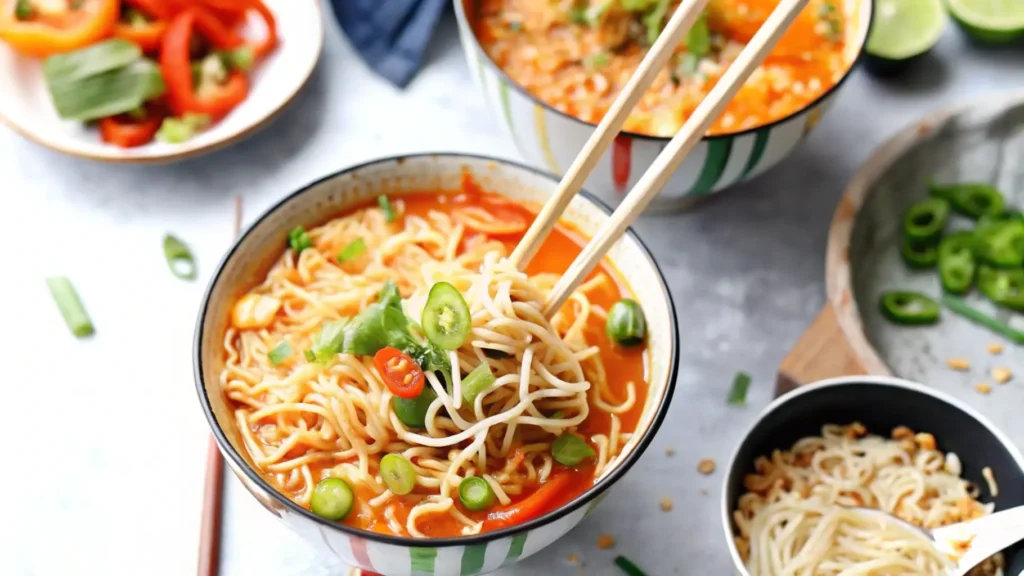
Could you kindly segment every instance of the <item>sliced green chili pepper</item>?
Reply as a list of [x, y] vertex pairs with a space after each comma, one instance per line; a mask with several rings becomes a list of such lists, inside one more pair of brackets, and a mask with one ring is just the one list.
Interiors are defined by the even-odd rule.
[[981, 265], [978, 276], [978, 286], [982, 293], [996, 304], [1015, 310], [1024, 311], [1024, 269], [1003, 270]]
[[1009, 219], [998, 221], [991, 219], [979, 223], [975, 231], [977, 238], [975, 248], [978, 258], [987, 264], [1000, 268], [1016, 268], [1024, 266], [1024, 220], [1018, 219]]
[[477, 511], [485, 510], [491, 507], [494, 503], [496, 499], [496, 495], [487, 481], [480, 477], [476, 476], [468, 476], [460, 482], [459, 489], [459, 498], [463, 505], [470, 510]]
[[553, 442], [551, 450], [554, 458], [557, 462], [567, 466], [575, 466], [587, 458], [591, 458], [596, 456], [596, 452], [587, 444], [585, 440], [571, 433], [565, 433], [560, 436]]
[[636, 301], [629, 299], [621, 299], [612, 306], [608, 313], [606, 321], [606, 333], [610, 340], [623, 347], [635, 346], [643, 343], [646, 336], [646, 321], [642, 309]]
[[938, 321], [940, 313], [939, 304], [930, 298], [920, 293], [905, 291], [891, 291], [882, 294], [880, 301], [880, 308], [883, 315], [894, 323], [905, 325], [914, 325], [931, 324]]
[[490, 370], [488, 363], [484, 362], [478, 366], [465, 377], [461, 383], [461, 394], [464, 400], [469, 404], [473, 404], [477, 396], [492, 385], [493, 385], [496, 379]]
[[405, 399], [395, 396], [392, 397], [392, 408], [396, 416], [407, 426], [415, 428], [423, 428], [425, 425], [426, 414], [430, 406], [437, 396], [433, 389], [427, 385], [419, 396], [413, 399]]
[[310, 507], [312, 512], [324, 518], [334, 521], [342, 520], [351, 510], [355, 496], [350, 486], [342, 478], [330, 477], [322, 480], [315, 486], [310, 502]]
[[931, 243], [919, 243], [911, 241], [908, 237], [904, 237], [901, 242], [901, 256], [908, 267], [915, 269], [925, 269], [934, 267], [938, 261], [938, 252], [936, 246]]
[[976, 219], [984, 215], [997, 215], [1003, 212], [1005, 202], [1002, 194], [993, 186], [982, 183], [966, 183], [947, 185], [941, 185], [934, 183], [929, 183], [929, 189], [934, 197], [948, 200], [955, 211], [966, 216]]
[[938, 268], [941, 282], [945, 291], [960, 295], [965, 294], [970, 288], [974, 279], [976, 268], [973, 250], [975, 239], [973, 232], [964, 231], [955, 233], [943, 238], [938, 247]]
[[909, 210], [905, 213], [903, 221], [903, 232], [905, 240], [917, 244], [934, 244], [941, 235], [949, 216], [950, 208], [949, 202], [941, 198], [928, 198], [912, 205]]
[[192, 254], [187, 246], [182, 241], [170, 234], [166, 234], [163, 241], [163, 247], [166, 260], [172, 273], [178, 278], [191, 280], [195, 278], [197, 273], [197, 268]]
[[438, 282], [432, 286], [422, 313], [421, 323], [427, 337], [432, 343], [446, 350], [456, 350], [462, 346], [472, 327], [470, 311], [461, 293], [452, 284], [445, 282]]
[[385, 485], [394, 493], [400, 495], [405, 495], [411, 492], [414, 488], [416, 483], [417, 475], [415, 470], [411, 463], [402, 455], [392, 453], [384, 456], [380, 463], [380, 474]]

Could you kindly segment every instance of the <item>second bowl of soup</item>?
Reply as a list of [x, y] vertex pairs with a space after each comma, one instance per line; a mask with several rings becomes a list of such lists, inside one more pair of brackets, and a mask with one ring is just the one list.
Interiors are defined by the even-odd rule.
[[667, 409], [677, 361], [677, 336], [673, 306], [661, 274], [643, 245], [630, 232], [563, 307], [548, 319], [540, 312], [546, 295], [585, 242], [607, 217], [608, 210], [585, 195], [577, 196], [536, 257], [520, 271], [505, 260], [557, 182], [551, 177], [511, 163], [463, 155], [425, 155], [377, 161], [340, 172], [292, 194], [260, 218], [239, 240], [214, 275], [197, 325], [195, 367], [199, 397], [221, 451], [244, 485], [263, 505], [310, 541], [351, 565], [388, 576], [415, 574], [468, 575], [488, 572], [537, 552], [576, 525], [645, 450]]
[[[486, 99], [524, 157], [536, 165], [561, 175], [569, 166], [634, 70], [679, 2], [660, 0], [563, 0], [455, 0], [461, 38], [473, 74]], [[652, 204], [654, 209], [684, 205], [693, 197], [707, 194], [759, 175], [784, 159], [818, 123], [864, 48], [872, 13], [871, 0], [812, 0], [769, 57], [752, 76]], [[777, 0], [711, 0], [705, 13], [636, 106], [621, 133], [587, 180], [587, 188], [614, 205], [632, 187], [777, 5]]]

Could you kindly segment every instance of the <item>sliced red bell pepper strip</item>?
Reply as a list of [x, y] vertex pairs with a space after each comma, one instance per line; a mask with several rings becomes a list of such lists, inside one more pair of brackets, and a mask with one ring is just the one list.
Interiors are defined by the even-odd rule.
[[498, 508], [490, 511], [484, 524], [484, 531], [495, 530], [521, 524], [538, 517], [551, 510], [552, 506], [557, 500], [570, 486], [573, 476], [567, 471], [556, 471], [533, 493], [519, 502]]
[[89, 45], [109, 35], [120, 15], [120, 0], [86, 0], [74, 9], [70, 8], [65, 14], [33, 16], [25, 20], [18, 19], [15, 13], [16, 0], [0, 0], [0, 38], [17, 51], [29, 55], [41, 57], [72, 51]]
[[[248, 93], [248, 83], [246, 77], [238, 72], [231, 72], [224, 83], [215, 85], [203, 86], [198, 91], [194, 85], [190, 55], [191, 40], [195, 30], [199, 29], [217, 49], [231, 49], [238, 46], [232, 43], [232, 37], [241, 41], [229, 31], [230, 37], [221, 33], [227, 30], [207, 13], [189, 8], [174, 18], [169, 25], [161, 47], [160, 66], [167, 88], [168, 102], [174, 115], [179, 116], [189, 112], [207, 114], [214, 118], [222, 117], [244, 100]], [[206, 35], [207, 30], [213, 30], [212, 35]]]
[[160, 127], [163, 119], [161, 115], [150, 112], [141, 119], [136, 119], [127, 114], [104, 118], [99, 121], [99, 129], [103, 141], [123, 148], [130, 148], [144, 145], [152, 141]]
[[137, 9], [154, 19], [161, 20], [168, 20], [181, 10], [176, 4], [167, 0], [123, 0], [125, 4]]
[[265, 56], [276, 47], [278, 40], [276, 24], [276, 20], [273, 14], [265, 4], [261, 0], [257, 0], [253, 3], [252, 7], [259, 15], [266, 25], [266, 35], [260, 42], [252, 44], [254, 56], [258, 58]]
[[132, 42], [139, 46], [146, 53], [156, 53], [160, 48], [163, 36], [167, 28], [167, 23], [164, 21], [153, 21], [141, 26], [118, 21], [114, 27], [113, 34], [115, 37], [124, 39]]
[[240, 47], [244, 44], [244, 40], [227, 26], [212, 13], [206, 10], [200, 9], [190, 9], [195, 15], [195, 26], [202, 34], [205, 39], [216, 48], [223, 50], [234, 49]]

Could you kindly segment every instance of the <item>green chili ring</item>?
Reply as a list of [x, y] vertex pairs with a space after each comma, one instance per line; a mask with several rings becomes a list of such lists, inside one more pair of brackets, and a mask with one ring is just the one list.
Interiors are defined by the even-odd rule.
[[960, 295], [965, 294], [970, 288], [974, 280], [976, 266], [973, 249], [975, 238], [973, 233], [964, 231], [953, 234], [942, 239], [938, 247], [938, 268], [941, 282], [944, 290], [950, 293]]
[[939, 320], [940, 312], [940, 307], [938, 303], [930, 298], [920, 293], [904, 291], [891, 291], [882, 294], [880, 301], [880, 309], [883, 315], [892, 322], [903, 325], [918, 325], [933, 324]]
[[918, 244], [934, 244], [941, 235], [949, 218], [950, 208], [949, 202], [941, 198], [928, 198], [912, 205], [904, 215], [903, 224], [903, 235], [907, 241]]

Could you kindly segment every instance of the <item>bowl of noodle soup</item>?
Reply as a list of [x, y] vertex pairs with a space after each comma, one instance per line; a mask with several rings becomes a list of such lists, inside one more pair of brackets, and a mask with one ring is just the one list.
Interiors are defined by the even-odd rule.
[[[849, 507], [875, 508], [891, 513], [908, 523], [930, 529], [973, 519], [1024, 503], [1024, 458], [1012, 442], [977, 412], [952, 397], [913, 382], [887, 377], [859, 376], [832, 379], [802, 387], [775, 400], [758, 417], [733, 454], [723, 488], [722, 521], [737, 574], [748, 576], [859, 574], [896, 575], [943, 575], [950, 564], [922, 534], [885, 517], [849, 511]], [[1024, 568], [1024, 555], [1017, 544], [982, 563], [967, 574], [974, 576], [1017, 574]]]
[[246, 230], [215, 271], [197, 321], [194, 365], [199, 398], [221, 452], [234, 473], [261, 504], [315, 546], [351, 566], [387, 576], [484, 574], [538, 552], [578, 524], [643, 453], [667, 412], [677, 366], [678, 335], [673, 304], [662, 275], [641, 240], [629, 231], [561, 309], [547, 319], [541, 311], [546, 293], [611, 211], [584, 191], [575, 198], [539, 252], [521, 272], [506, 259], [557, 182], [552, 176], [506, 161], [461, 154], [425, 154], [373, 161], [332, 174], [286, 197]]

